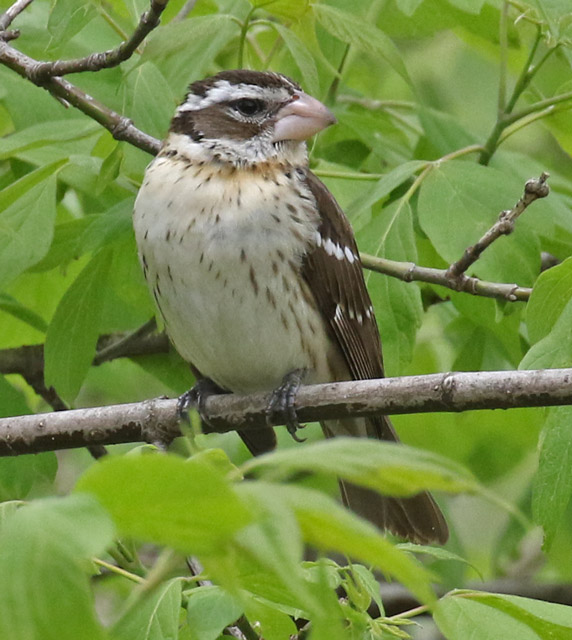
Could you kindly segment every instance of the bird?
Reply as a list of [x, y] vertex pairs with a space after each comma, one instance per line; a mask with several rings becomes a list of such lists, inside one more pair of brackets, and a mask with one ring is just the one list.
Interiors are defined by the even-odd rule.
[[[281, 413], [295, 438], [298, 425], [293, 407], [296, 390], [302, 384], [381, 378], [384, 374], [380, 336], [373, 306], [364, 281], [360, 256], [351, 225], [335, 198], [309, 167], [306, 140], [337, 121], [326, 105], [303, 91], [299, 84], [279, 72], [233, 69], [193, 82], [176, 111], [156, 157], [148, 166], [134, 205], [133, 221], [140, 262], [170, 340], [195, 373], [200, 400], [208, 392], [244, 393], [270, 392], [269, 414]], [[341, 496], [346, 506], [381, 529], [419, 544], [446, 543], [448, 526], [433, 497], [426, 491], [410, 497], [389, 497], [340, 479]], [[321, 423], [325, 437], [352, 436], [395, 442], [399, 440], [388, 417], [330, 419]], [[276, 447], [275, 431], [270, 427], [238, 432], [254, 456]]]

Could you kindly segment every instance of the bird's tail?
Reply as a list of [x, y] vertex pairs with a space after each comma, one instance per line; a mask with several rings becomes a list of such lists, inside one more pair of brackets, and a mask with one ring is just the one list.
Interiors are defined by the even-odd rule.
[[[358, 486], [346, 481], [340, 481], [341, 493], [344, 504], [357, 514], [368, 520], [382, 530], [387, 530], [398, 536], [419, 544], [445, 543], [449, 535], [448, 529], [444, 516], [429, 492], [423, 492], [407, 498], [398, 498], [381, 495], [373, 490]], [[323, 422], [322, 427], [327, 438], [342, 435], [358, 437], [367, 437], [389, 441], [399, 441], [390, 420], [384, 416], [373, 418], [356, 418]]]

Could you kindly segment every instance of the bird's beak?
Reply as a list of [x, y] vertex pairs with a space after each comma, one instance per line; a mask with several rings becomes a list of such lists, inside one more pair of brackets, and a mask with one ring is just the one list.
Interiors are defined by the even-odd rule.
[[290, 101], [277, 112], [272, 141], [276, 142], [286, 140], [305, 140], [336, 122], [336, 118], [326, 106], [311, 96], [298, 90]]

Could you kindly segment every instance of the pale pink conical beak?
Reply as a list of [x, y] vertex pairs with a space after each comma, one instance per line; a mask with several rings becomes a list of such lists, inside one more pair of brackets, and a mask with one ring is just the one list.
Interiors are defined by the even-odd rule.
[[297, 91], [290, 102], [280, 109], [277, 114], [272, 141], [276, 142], [286, 140], [305, 140], [336, 122], [336, 118], [328, 108], [318, 100], [301, 91]]

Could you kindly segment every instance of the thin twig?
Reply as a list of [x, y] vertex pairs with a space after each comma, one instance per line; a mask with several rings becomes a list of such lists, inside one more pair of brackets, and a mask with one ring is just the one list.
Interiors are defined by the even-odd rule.
[[549, 193], [549, 188], [546, 181], [550, 175], [544, 171], [538, 179], [532, 179], [526, 182], [523, 195], [512, 209], [501, 212], [497, 221], [482, 237], [476, 244], [467, 248], [459, 260], [451, 264], [447, 271], [447, 277], [453, 281], [463, 274], [471, 265], [475, 263], [483, 252], [497, 239], [502, 235], [509, 235], [514, 229], [515, 221], [526, 209], [535, 200], [546, 197]]
[[[543, 370], [448, 373], [334, 383], [301, 387], [296, 398], [296, 413], [302, 422], [362, 416], [421, 413], [438, 411], [453, 412], [484, 409], [572, 405], [572, 368]], [[145, 402], [83, 409], [39, 415], [20, 416], [0, 419], [0, 457], [84, 446], [135, 442], [153, 442], [169, 440], [180, 435], [177, 400], [154, 399]], [[246, 396], [227, 394], [208, 397], [205, 404], [210, 430], [223, 433], [239, 429], [246, 430], [266, 427], [269, 395], [259, 393]]]
[[160, 141], [136, 128], [130, 120], [112, 110], [63, 78], [52, 77], [40, 82], [34, 78], [34, 70], [38, 64], [38, 61], [16, 50], [0, 38], [0, 62], [23, 77], [38, 84], [66, 106], [70, 104], [96, 121], [109, 131], [116, 140], [125, 141], [149, 153], [155, 155], [160, 150]]
[[515, 302], [517, 301], [526, 302], [530, 297], [532, 288], [521, 287], [515, 284], [489, 282], [462, 274], [452, 279], [446, 269], [431, 268], [419, 266], [413, 263], [395, 261], [366, 254], [359, 254], [364, 268], [396, 278], [406, 282], [418, 281], [442, 286], [455, 291], [461, 291], [473, 295]]
[[0, 32], [7, 30], [14, 20], [21, 12], [25, 10], [27, 6], [34, 0], [17, 0], [14, 4], [9, 7], [0, 17]]
[[41, 85], [48, 79], [55, 76], [61, 76], [72, 73], [78, 73], [87, 71], [96, 72], [103, 69], [115, 67], [131, 57], [137, 48], [151, 31], [159, 25], [161, 15], [170, 0], [151, 0], [149, 10], [141, 15], [138, 25], [129, 39], [123, 42], [115, 49], [91, 54], [86, 57], [69, 60], [57, 60], [53, 62], [37, 62], [29, 71], [29, 78], [36, 84]]

